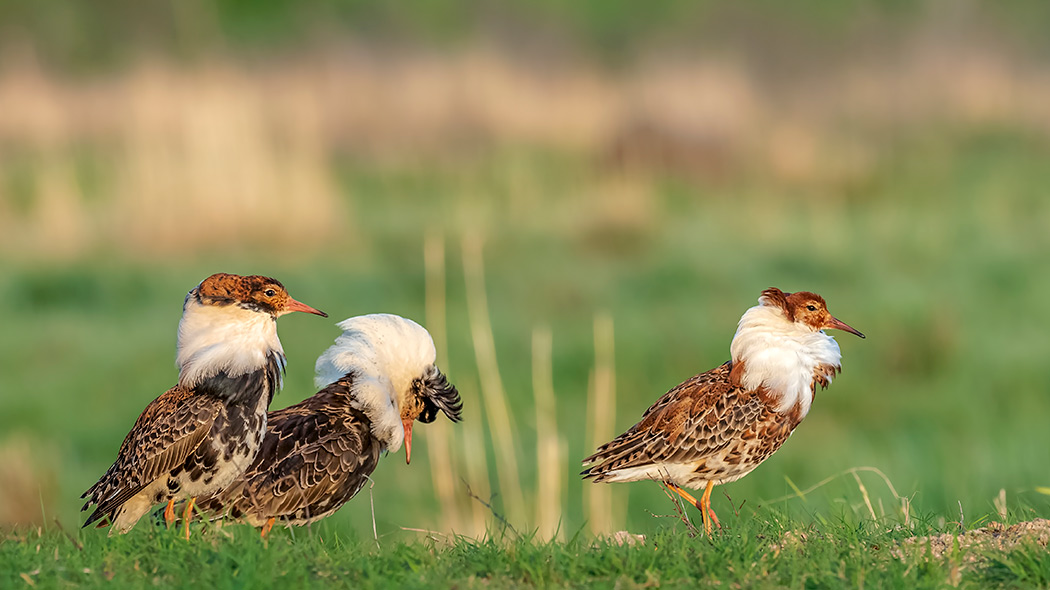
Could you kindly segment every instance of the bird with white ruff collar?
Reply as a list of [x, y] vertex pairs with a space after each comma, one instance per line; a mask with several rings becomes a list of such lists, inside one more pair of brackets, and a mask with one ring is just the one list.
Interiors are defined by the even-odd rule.
[[[641, 421], [582, 461], [589, 467], [580, 474], [597, 482], [660, 481], [700, 510], [707, 534], [718, 521], [709, 501], [713, 486], [737, 480], [753, 470], [781, 446], [809, 411], [817, 386], [827, 387], [841, 368], [839, 345], [824, 329], [842, 329], [863, 338], [863, 334], [830, 315], [823, 297], [809, 292], [786, 293], [772, 287], [762, 292], [758, 305], [744, 312], [731, 345], [731, 361], [687, 380], [660, 397], [643, 415]], [[699, 502], [682, 488], [705, 489]]]
[[277, 317], [296, 311], [327, 315], [290, 297], [279, 280], [261, 276], [244, 276], [221, 273], [210, 276], [187, 294], [179, 327], [177, 344], [178, 384], [149, 404], [126, 436], [110, 469], [81, 496], [88, 499], [81, 510], [97, 505], [83, 526], [104, 518], [113, 525], [110, 532], [128, 532], [153, 505], [167, 502], [164, 518], [170, 524], [176, 519], [172, 509], [177, 500], [187, 497], [185, 537], [189, 536], [188, 520], [195, 497], [210, 494], [232, 483], [254, 460], [265, 432], [267, 407], [281, 384], [286, 361], [276, 328]]
[[405, 445], [407, 463], [411, 458], [412, 425], [416, 421], [433, 423], [439, 411], [455, 422], [461, 420], [462, 403], [458, 391], [435, 365], [436, 351], [431, 335], [416, 322], [396, 315], [376, 314], [350, 318], [338, 324], [344, 331], [316, 363], [316, 384], [322, 390], [298, 404], [269, 413], [266, 436], [254, 463], [227, 488], [200, 502], [201, 509], [243, 520], [261, 529], [264, 537], [276, 522], [300, 526], [329, 516], [358, 493], [376, 467], [383, 451], [395, 452]]

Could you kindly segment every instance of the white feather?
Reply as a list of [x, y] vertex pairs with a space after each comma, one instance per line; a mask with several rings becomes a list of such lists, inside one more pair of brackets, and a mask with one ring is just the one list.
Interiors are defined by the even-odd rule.
[[223, 370], [233, 378], [267, 366], [269, 354], [275, 352], [283, 365], [285, 359], [282, 346], [277, 334], [275, 318], [269, 314], [252, 311], [236, 305], [203, 305], [193, 297], [187, 297], [178, 330], [177, 355], [177, 364], [179, 368], [179, 381], [183, 386], [192, 387]]
[[684, 482], [691, 480], [696, 475], [696, 465], [692, 463], [652, 463], [639, 466], [612, 470], [605, 474], [605, 480], [612, 483], [645, 480]]
[[429, 332], [414, 321], [393, 314], [373, 314], [350, 318], [336, 324], [345, 331], [317, 360], [315, 383], [318, 388], [323, 388], [351, 372], [355, 372], [354, 395], [371, 421], [373, 434], [387, 445], [389, 452], [397, 451], [403, 443], [404, 432], [400, 414], [401, 401], [413, 384], [436, 359], [436, 350]]
[[821, 365], [840, 367], [841, 353], [836, 340], [822, 331], [815, 331], [807, 325], [790, 321], [780, 308], [770, 305], [761, 304], [747, 310], [741, 318], [731, 345], [731, 355], [734, 362], [744, 361], [743, 386], [749, 390], [762, 386], [780, 396], [778, 412], [786, 412], [799, 402], [803, 418], [808, 412], [813, 398], [812, 389], [815, 369]]

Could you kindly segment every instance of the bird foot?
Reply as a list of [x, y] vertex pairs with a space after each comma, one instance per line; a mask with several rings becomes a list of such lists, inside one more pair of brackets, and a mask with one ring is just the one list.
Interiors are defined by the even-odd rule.
[[699, 507], [702, 515], [705, 532], [710, 538], [712, 531], [712, 521], [720, 530], [722, 527], [711, 505], [710, 500], [711, 492], [714, 486], [713, 482], [708, 482], [704, 493], [701, 498]]
[[176, 518], [174, 511], [174, 507], [175, 499], [171, 498], [168, 503], [163, 514], [164, 520], [168, 529], [170, 529]]
[[193, 509], [195, 502], [195, 497], [191, 497], [188, 501], [183, 515], [184, 527], [184, 538], [188, 541], [190, 537], [190, 523], [193, 513]]
[[275, 517], [270, 517], [261, 529], [260, 534], [260, 539], [266, 539], [269, 533], [272, 529], [274, 525], [275, 521]]

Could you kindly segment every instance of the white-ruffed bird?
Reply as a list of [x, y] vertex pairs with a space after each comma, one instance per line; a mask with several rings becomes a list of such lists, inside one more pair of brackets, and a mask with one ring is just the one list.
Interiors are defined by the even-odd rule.
[[[291, 298], [281, 283], [271, 277], [216, 274], [204, 280], [187, 294], [179, 327], [177, 345], [178, 384], [150, 403], [139, 417], [121, 445], [116, 461], [82, 497], [88, 499], [81, 510], [95, 506], [84, 527], [105, 517], [112, 525], [111, 532], [127, 532], [154, 505], [167, 502], [165, 517], [169, 524], [174, 521], [173, 502], [187, 497], [186, 517], [192, 512], [194, 498], [225, 488], [253, 462], [266, 430], [266, 412], [269, 404], [281, 384], [286, 361], [276, 328], [276, 318], [295, 310], [328, 317], [324, 313]], [[189, 537], [188, 518], [185, 533]]]
[[[863, 338], [863, 334], [830, 315], [823, 297], [810, 292], [785, 293], [772, 287], [762, 292], [758, 305], [743, 313], [731, 345], [731, 361], [687, 380], [660, 397], [643, 415], [641, 421], [582, 461], [589, 467], [580, 474], [597, 482], [661, 481], [700, 510], [707, 534], [718, 520], [709, 503], [712, 486], [737, 480], [753, 470], [779, 448], [808, 413], [818, 385], [825, 388], [841, 369], [839, 345], [824, 329], [841, 329]], [[682, 488], [705, 489], [699, 502]]]
[[322, 389], [313, 396], [293, 406], [270, 412], [262, 447], [253, 464], [227, 488], [199, 502], [203, 510], [244, 520], [267, 534], [276, 521], [300, 526], [329, 516], [357, 494], [376, 467], [381, 454], [406, 446], [406, 462], [411, 458], [412, 424], [417, 420], [430, 424], [440, 411], [455, 423], [461, 419], [462, 403], [458, 391], [435, 365], [436, 351], [431, 335], [416, 322], [395, 315], [377, 314], [350, 318], [338, 324], [344, 331], [316, 363], [316, 385]]

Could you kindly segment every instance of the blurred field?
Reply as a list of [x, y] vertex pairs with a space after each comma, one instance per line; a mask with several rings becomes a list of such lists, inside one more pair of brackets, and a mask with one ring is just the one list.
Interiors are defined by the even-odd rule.
[[[541, 526], [539, 480], [557, 499], [561, 532], [659, 529], [671, 507], [656, 484], [615, 485], [593, 498], [575, 475], [596, 429], [625, 430], [660, 393], [726, 359], [736, 320], [766, 286], [819, 291], [836, 315], [867, 334], [866, 341], [840, 335], [845, 369], [784, 448], [747, 479], [724, 487], [743, 515], [854, 466], [881, 469], [915, 513], [971, 523], [993, 513], [1001, 488], [1018, 516], [1048, 514], [1050, 498], [1034, 488], [1049, 485], [1050, 413], [1046, 293], [1050, 291], [1050, 80], [1043, 52], [993, 30], [974, 34], [972, 19], [942, 13], [935, 3], [904, 25], [857, 17], [853, 40], [824, 55], [818, 37], [794, 55], [751, 45], [633, 49], [634, 59], [613, 64], [569, 49], [550, 60], [481, 41], [435, 51], [358, 41], [333, 47], [293, 47], [263, 61], [228, 50], [185, 61], [152, 56], [84, 75], [51, 65], [44, 51], [9, 48], [0, 75], [0, 300], [5, 319], [0, 344], [0, 527], [59, 518], [73, 529], [81, 494], [106, 467], [142, 407], [174, 382], [174, 335], [185, 292], [211, 272], [265, 273], [280, 278], [294, 296], [338, 318], [383, 311], [446, 327], [438, 337], [446, 372], [464, 394], [466, 422], [455, 427], [420, 427], [414, 464], [388, 456], [375, 474], [376, 517], [381, 535], [403, 527], [480, 534], [495, 521], [467, 495], [467, 483], [523, 531]], [[328, 321], [288, 316], [279, 330], [291, 363], [279, 407], [311, 395], [313, 361], [338, 333]], [[869, 513], [855, 479], [847, 475], [809, 495], [775, 504], [805, 519]], [[533, 395], [549, 328], [555, 438]], [[371, 525], [365, 492], [325, 525], [366, 535]], [[875, 512], [904, 520], [900, 502], [877, 477], [862, 473]], [[613, 426], [589, 425], [601, 395], [615, 400]], [[505, 402], [511, 447], [498, 447], [492, 425], [499, 415]], [[431, 478], [434, 461], [447, 463], [449, 478]], [[599, 523], [587, 509], [594, 501], [608, 507]], [[733, 513], [720, 488], [715, 509]], [[451, 504], [438, 504], [433, 487], [442, 486]], [[508, 481], [508, 451], [519, 483]], [[448, 450], [425, 452], [437, 440]]]

